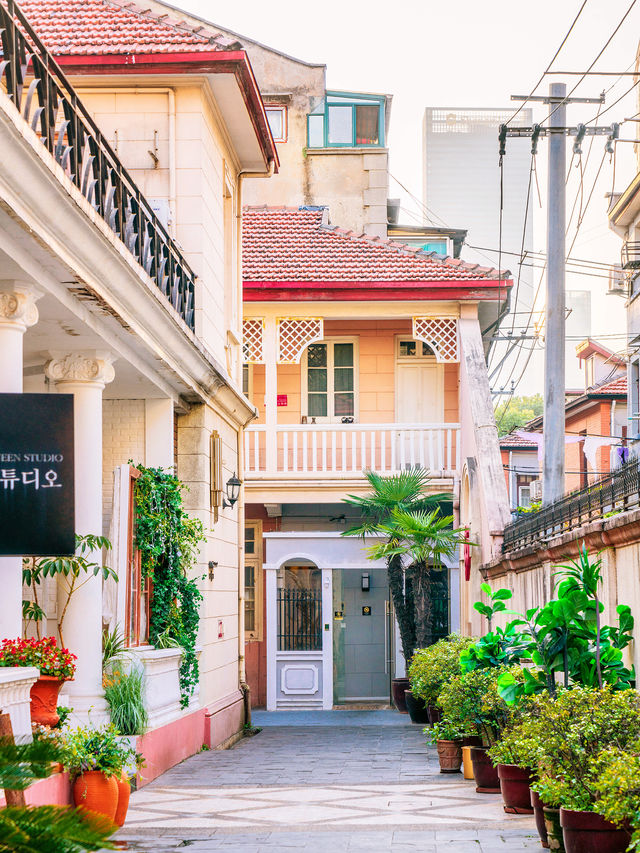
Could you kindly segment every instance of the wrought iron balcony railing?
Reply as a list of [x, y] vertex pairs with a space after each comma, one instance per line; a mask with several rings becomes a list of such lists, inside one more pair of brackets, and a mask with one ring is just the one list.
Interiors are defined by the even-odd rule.
[[46, 148], [87, 200], [126, 246], [190, 329], [194, 329], [195, 275], [168, 233], [90, 116], [62, 71], [36, 34], [14, 0], [0, 0], [0, 89], [7, 94], [23, 118], [39, 136]]
[[621, 264], [623, 269], [636, 269], [640, 268], [640, 242], [628, 241], [624, 241], [621, 251]]
[[586, 487], [572, 492], [535, 512], [529, 513], [506, 525], [503, 536], [503, 553], [530, 546], [544, 545], [549, 539], [575, 529], [588, 522], [640, 506], [640, 459], [633, 458], [619, 468]]

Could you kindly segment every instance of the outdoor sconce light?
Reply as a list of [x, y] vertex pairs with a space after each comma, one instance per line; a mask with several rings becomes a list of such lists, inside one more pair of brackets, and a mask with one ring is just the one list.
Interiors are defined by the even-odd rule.
[[238, 499], [240, 490], [242, 483], [237, 477], [235, 471], [233, 475], [226, 483], [226, 498], [223, 502], [223, 506], [227, 508], [233, 508]]
[[362, 591], [370, 591], [370, 574], [367, 572], [361, 574], [361, 587]]
[[212, 581], [214, 580], [214, 573], [215, 569], [218, 565], [218, 562], [213, 560], [208, 562], [208, 572], [209, 580]]

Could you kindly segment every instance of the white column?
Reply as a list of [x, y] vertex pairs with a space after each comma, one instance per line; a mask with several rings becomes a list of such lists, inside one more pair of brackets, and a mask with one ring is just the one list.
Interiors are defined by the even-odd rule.
[[145, 399], [145, 465], [149, 467], [161, 467], [167, 469], [172, 468], [174, 464], [174, 412], [173, 401], [169, 399]]
[[332, 583], [333, 577], [333, 569], [323, 568], [321, 573], [322, 577], [322, 659], [323, 710], [331, 710], [333, 706], [333, 591]]
[[[102, 489], [102, 395], [105, 385], [114, 379], [111, 354], [101, 352], [89, 353], [73, 353], [54, 357], [45, 367], [46, 377], [55, 382], [58, 392], [74, 394], [75, 492], [75, 514], [76, 534], [101, 534], [103, 519]], [[78, 657], [75, 679], [67, 685], [66, 693], [75, 712], [81, 715], [92, 709], [92, 720], [96, 723], [106, 708], [102, 687], [102, 577], [94, 575], [72, 596], [65, 617], [63, 628], [65, 645]], [[95, 552], [89, 558], [102, 565], [103, 553]]]
[[277, 623], [278, 619], [277, 606], [277, 569], [273, 567], [265, 568], [266, 624], [266, 652], [267, 674], [267, 711], [276, 711], [277, 675]]
[[265, 401], [266, 445], [266, 470], [268, 474], [276, 472], [277, 468], [277, 360], [278, 356], [277, 349], [277, 320], [273, 317], [265, 317], [263, 343], [263, 355], [265, 363]]
[[[0, 393], [23, 393], [23, 338], [27, 328], [35, 324], [38, 319], [38, 311], [35, 302], [42, 295], [28, 284], [11, 280], [12, 281], [0, 281]], [[22, 637], [22, 557], [17, 556], [0, 557], [0, 584], [3, 592], [0, 598], [0, 636], [12, 638]]]

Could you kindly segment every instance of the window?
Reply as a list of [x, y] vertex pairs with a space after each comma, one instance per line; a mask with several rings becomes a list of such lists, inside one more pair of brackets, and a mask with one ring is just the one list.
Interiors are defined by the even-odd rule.
[[263, 605], [262, 580], [261, 544], [262, 536], [262, 523], [258, 521], [247, 521], [245, 525], [245, 559], [244, 582], [244, 598], [245, 640], [262, 640], [262, 609]]
[[124, 639], [127, 647], [133, 647], [148, 644], [150, 592], [150, 579], [146, 578], [143, 586], [141, 575], [141, 563], [139, 550], [135, 547], [136, 529], [135, 504], [135, 482], [141, 474], [136, 468], [129, 467], [128, 514], [128, 530], [126, 603]]
[[585, 360], [585, 374], [586, 388], [591, 388], [595, 383], [595, 363], [594, 356], [591, 356]]
[[247, 398], [251, 399], [252, 393], [252, 365], [245, 363], [243, 364], [242, 379], [242, 389], [243, 393]]
[[316, 421], [341, 422], [353, 422], [356, 411], [356, 384], [355, 345], [353, 341], [336, 340], [309, 345], [303, 363], [303, 415]]
[[434, 354], [428, 344], [410, 339], [398, 338], [398, 358], [407, 359], [412, 359], [433, 358]]
[[265, 109], [267, 118], [273, 138], [275, 142], [286, 142], [288, 137], [287, 106], [266, 106]]
[[332, 92], [327, 92], [326, 96], [308, 117], [308, 148], [373, 146], [384, 147], [384, 97], [367, 95]]

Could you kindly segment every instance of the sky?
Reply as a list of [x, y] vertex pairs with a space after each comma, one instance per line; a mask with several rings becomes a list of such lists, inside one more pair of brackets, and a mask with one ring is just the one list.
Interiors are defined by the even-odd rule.
[[[234, 4], [219, 4], [204, 0], [172, 0], [176, 4], [212, 22], [304, 60], [327, 64], [327, 88], [388, 93], [393, 95], [390, 136], [390, 196], [401, 196], [407, 222], [422, 214], [420, 203], [422, 189], [421, 128], [425, 106], [509, 108], [511, 94], [529, 94], [555, 53], [582, 4], [582, 0], [538, 0], [534, 5], [520, 0], [437, 0], [405, 0], [391, 5], [387, 0], [368, 0], [367, 4], [348, 0], [326, 0], [321, 4], [302, 4], [297, 0], [240, 0]], [[586, 71], [631, 5], [631, 0], [588, 0], [552, 71]], [[608, 263], [618, 262], [622, 240], [608, 230], [605, 194], [613, 189], [613, 165], [606, 157], [572, 252], [573, 256]], [[592, 290], [593, 310], [592, 334], [616, 350], [624, 348], [624, 300], [606, 295], [607, 283], [604, 279], [567, 275], [567, 287]], [[640, 33], [640, 0], [636, 2], [616, 35], [592, 70], [614, 72], [633, 71]], [[605, 108], [633, 85], [632, 77], [589, 76], [578, 87], [573, 96], [592, 97], [607, 89]], [[534, 248], [544, 251], [546, 208], [546, 143], [542, 142], [537, 164], [542, 205], [534, 204]], [[635, 175], [634, 145], [623, 143], [616, 145], [615, 190], [621, 191]], [[583, 177], [583, 205], [587, 199], [602, 159], [604, 140], [597, 138]], [[637, 114], [637, 93], [631, 92], [601, 118], [602, 125]], [[568, 122], [590, 121], [596, 115], [597, 105], [581, 104], [568, 107]], [[567, 187], [567, 206], [570, 211], [579, 189], [579, 170], [575, 169]], [[571, 90], [580, 77], [548, 76], [536, 92], [544, 95], [550, 82], [564, 80]], [[640, 138], [640, 123], [623, 123], [620, 137], [628, 139]], [[547, 116], [544, 105], [534, 105], [534, 121]], [[416, 199], [401, 190], [393, 179], [398, 179]], [[576, 232], [574, 219], [568, 243]]]

